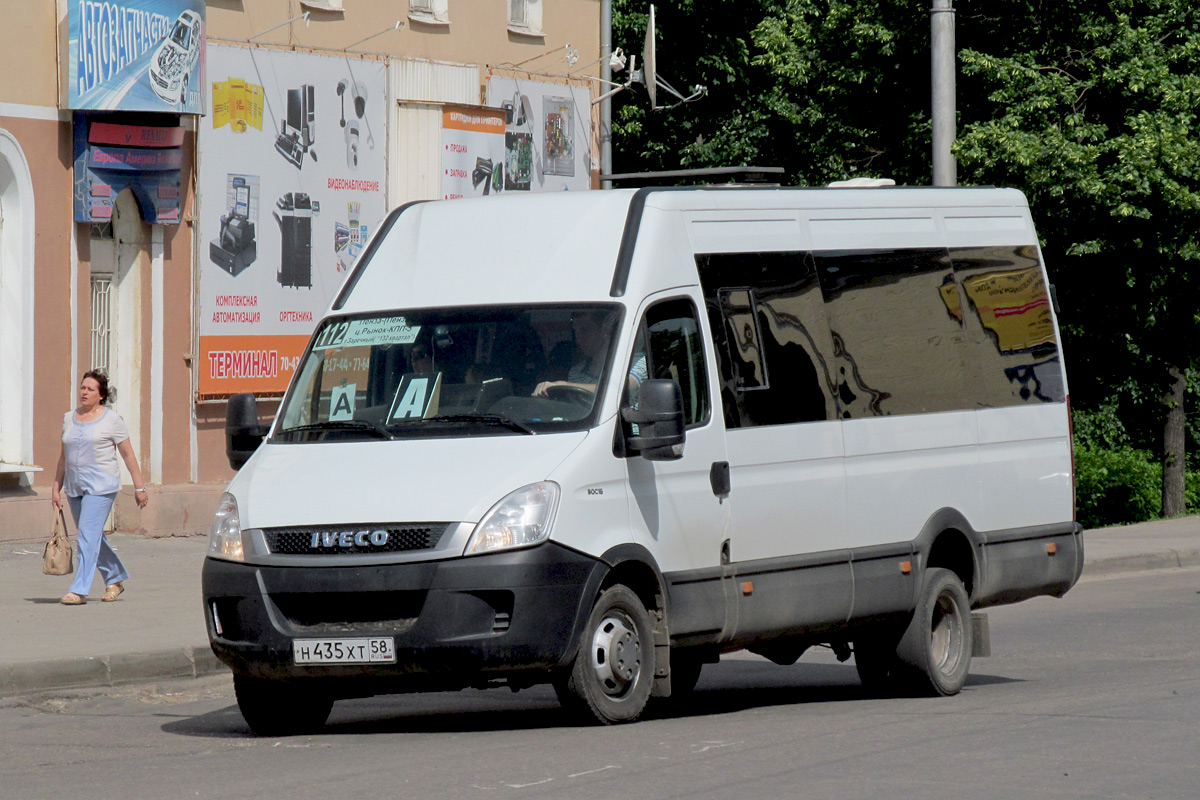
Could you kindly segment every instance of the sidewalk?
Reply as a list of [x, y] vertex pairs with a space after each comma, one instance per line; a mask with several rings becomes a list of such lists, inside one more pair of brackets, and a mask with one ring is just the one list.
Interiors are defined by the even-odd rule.
[[[41, 575], [41, 544], [7, 543], [0, 545], [0, 586], [4, 587], [0, 618], [0, 698], [72, 688], [104, 686], [215, 674], [226, 670], [209, 649], [201, 599], [201, 569], [207, 546], [207, 536], [155, 539], [131, 535], [113, 535], [110, 540], [132, 573], [126, 592], [114, 603], [99, 602], [103, 587], [97, 577], [86, 606], [65, 608], [57, 601], [67, 590], [72, 578]], [[1085, 578], [1149, 569], [1200, 565], [1200, 515], [1183, 518], [1085, 532]]]

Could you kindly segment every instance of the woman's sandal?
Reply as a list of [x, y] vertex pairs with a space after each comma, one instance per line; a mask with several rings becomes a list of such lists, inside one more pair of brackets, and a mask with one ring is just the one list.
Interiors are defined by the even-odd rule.
[[87, 602], [86, 597], [72, 592], [69, 592], [61, 598], [60, 603], [64, 605], [81, 605]]
[[123, 582], [118, 582], [106, 587], [106, 590], [100, 599], [105, 602], [111, 602], [116, 600], [120, 594], [124, 592]]

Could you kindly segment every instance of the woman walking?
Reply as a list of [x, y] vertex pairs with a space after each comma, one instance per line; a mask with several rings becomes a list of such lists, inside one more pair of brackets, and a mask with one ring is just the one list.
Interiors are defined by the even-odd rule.
[[109, 388], [107, 376], [102, 371], [92, 370], [84, 374], [79, 391], [79, 406], [64, 415], [61, 450], [53, 486], [52, 502], [56, 509], [62, 509], [64, 494], [77, 526], [79, 556], [78, 571], [69, 591], [60, 601], [67, 606], [85, 604], [96, 568], [100, 570], [106, 588], [101, 601], [114, 601], [124, 590], [124, 582], [129, 576], [125, 566], [104, 537], [103, 528], [121, 485], [117, 454], [122, 458], [134, 482], [136, 503], [141, 509], [147, 505], [148, 497], [124, 420], [105, 405], [116, 394]]

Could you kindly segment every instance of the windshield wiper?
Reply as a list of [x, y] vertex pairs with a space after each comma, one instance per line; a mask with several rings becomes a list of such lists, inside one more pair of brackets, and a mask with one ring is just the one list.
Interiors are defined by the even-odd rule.
[[282, 434], [312, 431], [345, 430], [362, 430], [375, 434], [377, 437], [393, 441], [393, 435], [378, 422], [364, 419], [355, 419], [353, 420], [339, 420], [308, 424], [287, 428], [279, 432]]
[[536, 435], [535, 431], [520, 423], [502, 415], [490, 414], [454, 414], [452, 415], [440, 415], [424, 418], [424, 422], [439, 421], [452, 422], [479, 423], [502, 426], [514, 431], [530, 435]]

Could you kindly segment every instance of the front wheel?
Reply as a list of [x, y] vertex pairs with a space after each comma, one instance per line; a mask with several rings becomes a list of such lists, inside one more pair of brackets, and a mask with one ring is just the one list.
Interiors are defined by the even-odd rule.
[[915, 693], [932, 696], [947, 696], [957, 694], [965, 683], [969, 670], [973, 648], [969, 601], [961, 580], [950, 569], [932, 568], [927, 571], [914, 615], [897, 647], [896, 656], [900, 663], [908, 668], [910, 686]]
[[259, 736], [284, 736], [316, 732], [323, 727], [332, 709], [333, 701], [328, 695], [302, 687], [277, 681], [234, 675], [235, 694], [240, 711], [253, 732]]
[[587, 709], [597, 721], [607, 724], [635, 721], [644, 710], [650, 695], [655, 669], [655, 653], [652, 624], [648, 610], [633, 591], [622, 585], [616, 585], [604, 591], [596, 602], [584, 630], [579, 650], [569, 674], [556, 688], [564, 705]]

